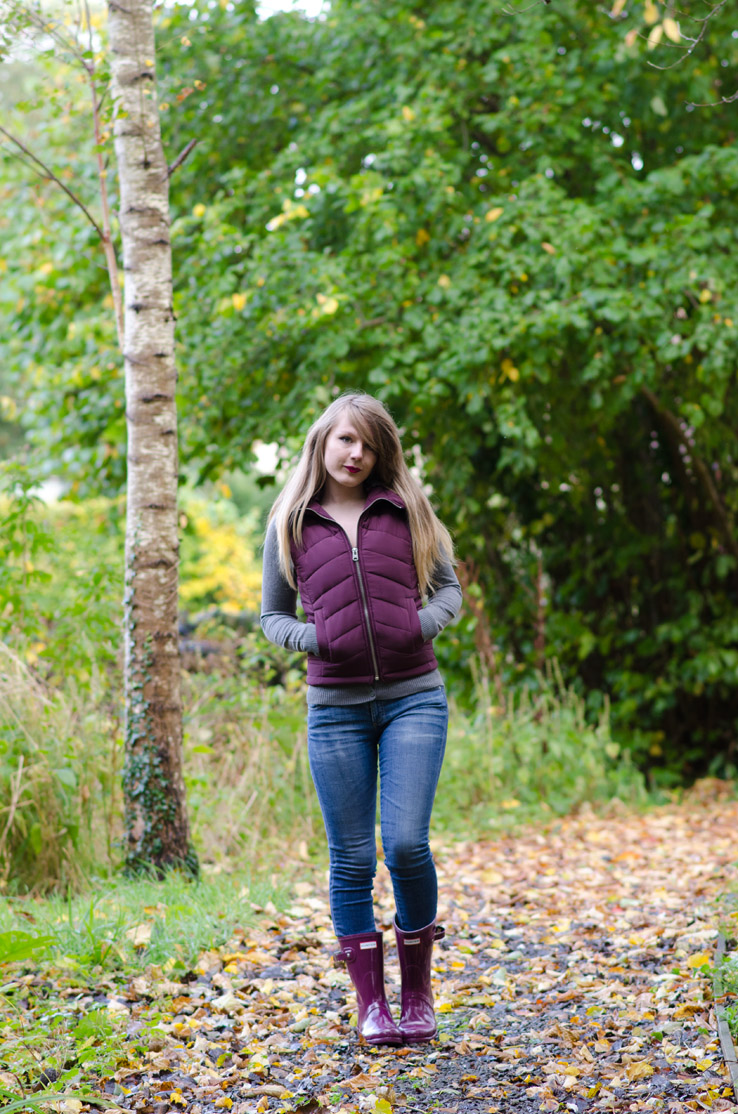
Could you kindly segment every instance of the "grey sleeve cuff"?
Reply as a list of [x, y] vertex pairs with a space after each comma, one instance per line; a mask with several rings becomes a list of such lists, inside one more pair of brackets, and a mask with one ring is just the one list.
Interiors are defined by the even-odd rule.
[[440, 627], [429, 606], [426, 606], [419, 611], [420, 626], [424, 641], [429, 641], [435, 638], [440, 631]]
[[315, 626], [298, 620], [294, 615], [282, 612], [262, 613], [261, 620], [262, 631], [270, 641], [290, 650], [318, 654], [318, 642]]
[[319, 650], [316, 627], [311, 623], [305, 623], [305, 633], [304, 637], [305, 641], [305, 650], [309, 653], [319, 656]]

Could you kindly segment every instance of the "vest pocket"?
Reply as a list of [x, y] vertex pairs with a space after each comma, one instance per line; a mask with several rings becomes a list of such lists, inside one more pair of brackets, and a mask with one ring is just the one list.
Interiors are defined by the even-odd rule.
[[409, 627], [411, 635], [411, 648], [414, 652], [424, 645], [424, 640], [420, 623], [419, 613], [414, 598], [407, 597], [405, 601], [409, 619]]
[[326, 635], [324, 617], [322, 608], [316, 608], [313, 616], [315, 625], [320, 659], [324, 661], [330, 661], [331, 659], [329, 643]]

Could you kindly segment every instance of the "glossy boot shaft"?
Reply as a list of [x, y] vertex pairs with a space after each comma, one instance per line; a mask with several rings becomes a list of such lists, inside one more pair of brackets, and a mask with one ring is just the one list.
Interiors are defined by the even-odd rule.
[[434, 941], [445, 937], [445, 929], [434, 922], [415, 932], [405, 932], [398, 927], [396, 919], [394, 924], [402, 983], [400, 1030], [405, 1043], [424, 1043], [436, 1037], [437, 1029], [431, 985], [431, 960]]
[[335, 956], [336, 961], [345, 963], [356, 992], [359, 1034], [367, 1043], [398, 1045], [403, 1043], [402, 1035], [390, 1012], [385, 993], [382, 932], [358, 934], [338, 938], [341, 949]]

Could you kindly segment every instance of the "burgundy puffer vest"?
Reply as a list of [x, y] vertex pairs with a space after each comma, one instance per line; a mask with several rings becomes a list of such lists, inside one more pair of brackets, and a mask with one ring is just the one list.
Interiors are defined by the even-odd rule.
[[308, 655], [308, 685], [336, 685], [393, 681], [416, 676], [438, 668], [431, 643], [423, 640], [418, 613], [421, 606], [417, 576], [412, 555], [412, 543], [404, 505], [400, 497], [385, 488], [375, 488], [369, 495], [359, 521], [356, 548], [352, 549], [346, 531], [313, 499], [305, 515], [302, 546], [291, 545], [301, 603], [308, 622], [315, 623], [320, 656]]

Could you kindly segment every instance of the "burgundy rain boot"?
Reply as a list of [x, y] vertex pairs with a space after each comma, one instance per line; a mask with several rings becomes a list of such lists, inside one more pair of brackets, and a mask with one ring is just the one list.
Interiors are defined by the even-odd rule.
[[397, 1045], [403, 1044], [403, 1037], [391, 1015], [385, 993], [382, 932], [364, 933], [337, 938], [342, 949], [333, 957], [340, 962], [345, 962], [356, 992], [358, 1009], [358, 1032], [367, 1043]]
[[434, 1010], [430, 971], [433, 942], [445, 937], [445, 929], [434, 922], [415, 932], [405, 932], [400, 929], [395, 918], [394, 924], [402, 982], [400, 1030], [406, 1044], [430, 1042], [436, 1035], [437, 1028]]

